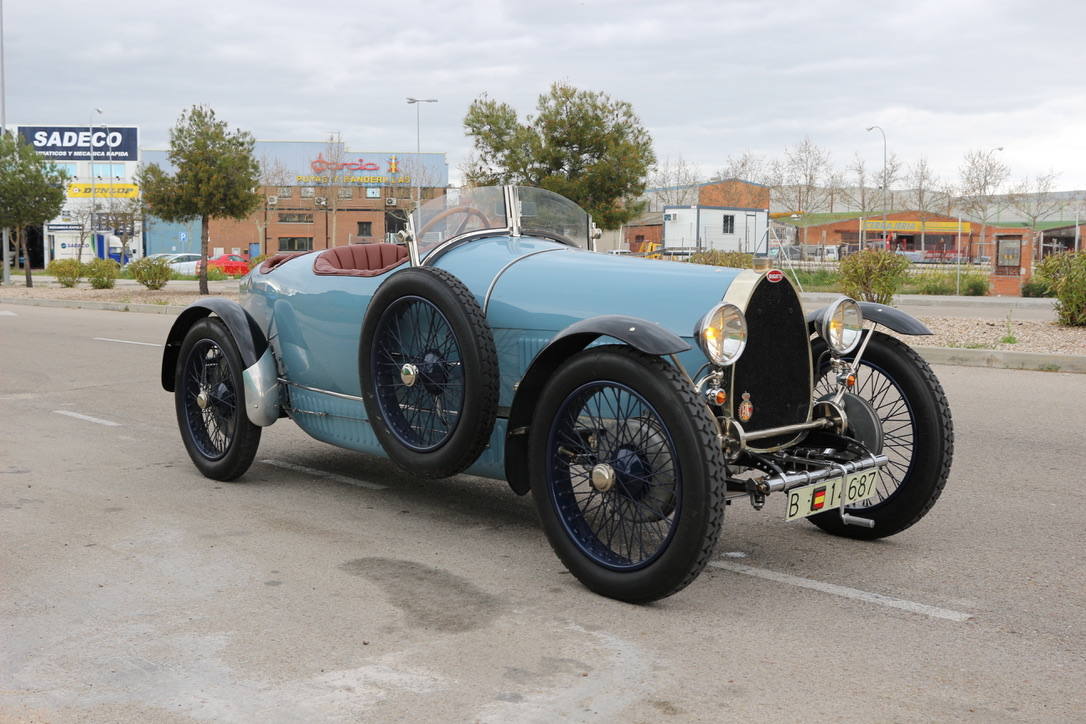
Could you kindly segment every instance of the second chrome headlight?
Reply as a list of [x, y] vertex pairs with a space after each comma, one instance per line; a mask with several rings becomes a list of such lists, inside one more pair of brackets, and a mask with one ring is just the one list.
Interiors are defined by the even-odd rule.
[[862, 311], [858, 303], [848, 297], [842, 297], [828, 307], [823, 317], [821, 329], [821, 335], [832, 350], [837, 354], [842, 355], [851, 352], [858, 344], [862, 336], [863, 318]]
[[747, 327], [744, 314], [736, 305], [729, 303], [721, 303], [709, 311], [698, 324], [696, 334], [699, 345], [707, 357], [715, 364], [721, 366], [731, 365], [739, 358], [745, 348], [747, 337]]

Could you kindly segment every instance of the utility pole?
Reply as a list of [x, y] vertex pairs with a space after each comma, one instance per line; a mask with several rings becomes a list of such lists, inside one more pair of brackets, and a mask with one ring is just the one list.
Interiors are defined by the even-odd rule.
[[438, 99], [419, 99], [408, 96], [407, 103], [416, 105], [416, 123], [417, 127], [416, 140], [416, 148], [415, 167], [412, 171], [412, 186], [414, 187], [415, 203], [415, 209], [418, 209], [421, 204], [421, 187], [418, 186], [417, 179], [420, 166], [421, 145], [420, 141], [421, 135], [420, 104], [425, 103], [437, 103]]
[[[3, 1], [0, 0], [0, 134], [7, 134], [6, 119], [6, 63], [4, 53]], [[2, 273], [0, 273], [0, 284], [11, 285], [9, 258], [9, 230], [5, 227], [2, 231], [2, 254], [0, 254], [0, 261], [2, 261]]]
[[885, 132], [880, 126], [874, 125], [865, 129], [869, 132], [877, 128], [882, 136], [884, 151], [883, 178], [883, 197], [882, 201], [883, 209], [882, 219], [883, 223], [883, 236], [884, 246], [888, 247], [888, 234], [886, 209], [887, 197], [889, 193], [888, 185], [887, 166], [887, 144]]
[[[91, 183], [91, 210], [89, 214], [91, 229], [92, 253], [97, 254], [96, 243], [97, 245], [97, 232], [96, 185], [97, 187], [94, 165], [93, 120], [95, 111], [100, 115], [103, 113], [102, 109], [95, 107], [89, 116], [88, 125], [89, 155], [90, 162], [89, 175]], [[108, 241], [105, 250], [105, 257], [108, 257]]]

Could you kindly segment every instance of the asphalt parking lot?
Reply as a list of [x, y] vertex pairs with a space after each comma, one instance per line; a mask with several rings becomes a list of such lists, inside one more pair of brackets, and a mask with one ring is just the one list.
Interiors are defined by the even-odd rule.
[[256, 464], [240, 483], [226, 484], [201, 478], [188, 460], [175, 427], [172, 398], [159, 387], [160, 345], [171, 321], [166, 315], [0, 306], [0, 721], [624, 721], [1081, 721], [1086, 711], [1086, 495], [1082, 494], [1086, 375], [938, 366], [956, 420], [956, 458], [947, 490], [930, 515], [911, 530], [883, 542], [861, 543], [833, 538], [804, 523], [784, 524], [783, 502], [771, 498], [763, 512], [732, 505], [714, 563], [685, 592], [650, 606], [626, 605], [592, 595], [567, 574], [544, 540], [530, 499], [516, 497], [500, 482], [463, 477], [439, 481], [414, 480], [380, 461], [319, 444], [285, 420], [266, 430]]

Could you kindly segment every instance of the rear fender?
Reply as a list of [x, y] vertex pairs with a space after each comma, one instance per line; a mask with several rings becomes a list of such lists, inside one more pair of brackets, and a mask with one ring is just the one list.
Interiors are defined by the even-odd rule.
[[505, 445], [505, 466], [506, 478], [514, 492], [522, 496], [530, 490], [528, 458], [528, 429], [533, 411], [544, 386], [551, 376], [566, 359], [587, 347], [598, 338], [605, 336], [614, 338], [647, 354], [658, 356], [677, 354], [691, 349], [690, 345], [677, 335], [652, 322], [626, 315], [602, 315], [576, 322], [561, 331], [539, 352], [518, 384], [510, 410]]

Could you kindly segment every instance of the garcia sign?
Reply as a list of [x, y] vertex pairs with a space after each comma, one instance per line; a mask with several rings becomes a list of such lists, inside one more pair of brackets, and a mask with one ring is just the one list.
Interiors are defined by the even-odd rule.
[[138, 161], [138, 127], [76, 126], [17, 126], [17, 133], [42, 155], [56, 161], [67, 161], [90, 160], [93, 155], [94, 160]]

